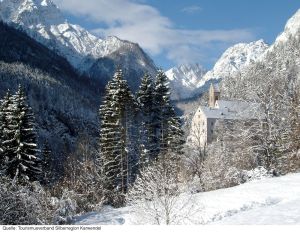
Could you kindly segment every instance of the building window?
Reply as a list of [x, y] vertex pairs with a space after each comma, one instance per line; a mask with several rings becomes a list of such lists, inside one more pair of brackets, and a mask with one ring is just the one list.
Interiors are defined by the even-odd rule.
[[213, 122], [211, 122], [211, 126], [213, 126]]

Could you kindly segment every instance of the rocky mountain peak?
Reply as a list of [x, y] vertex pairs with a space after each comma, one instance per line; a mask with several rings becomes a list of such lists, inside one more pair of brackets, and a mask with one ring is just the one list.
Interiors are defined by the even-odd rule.
[[183, 64], [177, 67], [174, 67], [166, 71], [166, 75], [170, 81], [170, 87], [172, 91], [172, 93], [171, 97], [173, 100], [189, 98], [193, 96], [195, 94], [194, 92], [199, 83], [206, 71], [200, 64], [196, 63], [194, 64]]
[[0, 17], [3, 21], [8, 22], [12, 21], [12, 22], [24, 25], [26, 27], [34, 27], [38, 25], [51, 26], [49, 25], [65, 23], [66, 21], [63, 16], [61, 12], [55, 4], [50, 0], [2, 0], [0, 3]]
[[[90, 76], [107, 79], [113, 75], [110, 73], [114, 71], [114, 66], [122, 64], [130, 66], [124, 68], [128, 69], [132, 79], [138, 78], [143, 72], [147, 72], [151, 74], [155, 74], [156, 68], [152, 60], [143, 51], [137, 44], [128, 41], [122, 40], [114, 36], [103, 39], [99, 38], [80, 26], [68, 23], [59, 9], [51, 0], [0, 0], [0, 19], [6, 23], [15, 26], [20, 27], [31, 37], [67, 59], [75, 69]], [[118, 57], [117, 54], [120, 54], [121, 60], [117, 61]]]

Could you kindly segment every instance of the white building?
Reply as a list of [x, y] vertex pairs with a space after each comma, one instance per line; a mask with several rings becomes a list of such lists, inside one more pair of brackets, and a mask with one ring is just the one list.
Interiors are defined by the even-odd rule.
[[211, 84], [209, 92], [209, 101], [208, 106], [200, 106], [197, 110], [192, 120], [190, 135], [188, 138], [188, 142], [192, 142], [203, 147], [212, 142], [216, 122], [221, 119], [224, 120], [230, 120], [257, 119], [257, 111], [259, 108], [257, 104], [241, 101], [228, 101], [220, 99], [220, 91], [218, 86]]

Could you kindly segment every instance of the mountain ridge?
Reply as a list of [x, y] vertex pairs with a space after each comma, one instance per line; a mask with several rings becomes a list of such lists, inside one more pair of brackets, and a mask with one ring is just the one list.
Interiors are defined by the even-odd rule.
[[[123, 40], [113, 36], [102, 39], [97, 37], [78, 25], [71, 24], [65, 19], [57, 6], [50, 0], [0, 0], [0, 20], [16, 27], [21, 27], [31, 37], [67, 59], [75, 69], [93, 78], [102, 79], [105, 85], [107, 81], [113, 75], [112, 70], [119, 66], [123, 69], [122, 63], [131, 58], [131, 62], [124, 73], [127, 79], [135, 79], [136, 84], [134, 90], [139, 83], [144, 73], [155, 75], [157, 69], [152, 59], [142, 50], [138, 44]], [[107, 63], [97, 64], [104, 58], [110, 58], [113, 62], [113, 66], [107, 67]], [[109, 71], [109, 73], [104, 73], [100, 71], [101, 76], [95, 74], [98, 70], [93, 70], [98, 66]], [[115, 53], [122, 55], [122, 62], [114, 62]], [[92, 66], [94, 69], [90, 70]]]
[[174, 67], [165, 72], [165, 73], [169, 80], [169, 85], [171, 89], [171, 99], [174, 100], [185, 99], [189, 98], [194, 95], [195, 95], [195, 87], [197, 87], [199, 82], [200, 82], [202, 77], [204, 76], [207, 71], [200, 65], [200, 64], [197, 63], [193, 64], [183, 64], [177, 67]]
[[76, 72], [66, 59], [58, 55], [23, 32], [5, 24], [0, 21], [0, 98], [2, 98], [8, 90], [13, 92], [17, 90], [19, 83], [25, 90], [29, 103], [33, 110], [36, 120], [39, 144], [42, 145], [46, 140], [53, 145], [51, 147], [54, 156], [61, 161], [65, 158], [60, 158], [63, 149], [67, 153], [74, 151], [74, 144], [83, 132], [90, 141], [90, 145], [94, 144], [98, 134], [98, 120], [97, 111], [99, 107], [101, 94], [104, 90], [99, 86], [97, 82], [83, 77]]
[[[246, 67], [256, 62], [266, 51], [269, 47], [262, 39], [260, 40], [248, 43], [239, 43], [232, 46], [225, 50], [225, 51], [220, 57], [212, 69], [200, 75], [192, 75], [193, 73], [197, 73], [197, 67], [190, 66], [188, 72], [177, 72], [182, 68], [178, 67], [172, 68], [165, 72], [170, 81], [170, 85], [174, 92], [173, 99], [177, 100], [179, 95], [185, 99], [192, 98], [196, 96], [196, 95], [200, 95], [208, 89], [210, 83], [217, 82], [224, 78], [231, 77], [238, 73], [243, 71]], [[188, 86], [188, 88], [180, 84], [181, 83], [188, 82], [189, 80], [193, 80], [192, 85]], [[179, 83], [176, 85], [174, 84], [174, 80], [178, 80]]]

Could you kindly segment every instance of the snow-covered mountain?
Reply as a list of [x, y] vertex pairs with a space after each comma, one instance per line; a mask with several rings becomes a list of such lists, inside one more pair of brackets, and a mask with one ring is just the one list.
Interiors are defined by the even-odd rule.
[[198, 84], [199, 83], [206, 72], [206, 71], [201, 65], [197, 64], [185, 64], [177, 67], [174, 67], [165, 72], [169, 80], [171, 91], [172, 89], [171, 97], [173, 100], [186, 99], [191, 97], [195, 95], [195, 91], [197, 90]]
[[[256, 72], [260, 71], [265, 72], [270, 76], [272, 75], [271, 72], [277, 75], [290, 76], [287, 74], [293, 70], [293, 72], [299, 72], [300, 62], [299, 52], [300, 50], [300, 9], [295, 12], [295, 13], [287, 22], [282, 33], [279, 34], [275, 40], [275, 42], [266, 49], [263, 53], [258, 59], [260, 64], [254, 63], [252, 65], [248, 65], [244, 72], [243, 76], [247, 76], [250, 78], [253, 74], [254, 70]], [[262, 71], [267, 69], [265, 68], [268, 67], [269, 71]], [[290, 75], [295, 75], [294, 73]]]
[[[107, 69], [110, 73], [112, 64], [106, 62], [99, 65], [99, 59], [108, 58], [114, 63], [114, 54], [122, 53], [124, 61], [131, 60], [130, 65], [127, 69], [129, 74], [132, 69], [136, 74], [140, 75], [146, 71], [152, 74], [156, 72], [156, 68], [153, 61], [142, 50], [137, 44], [122, 40], [116, 37], [110, 37], [103, 39], [96, 37], [80, 26], [68, 23], [56, 5], [50, 0], [0, 0], [0, 20], [10, 24], [15, 24], [15, 26], [20, 27], [27, 32], [30, 36], [67, 59], [75, 68], [82, 72], [89, 74], [92, 66], [93, 68], [92, 74], [96, 73], [95, 66]], [[114, 64], [113, 68], [121, 64]]]
[[207, 91], [208, 88], [211, 82], [217, 82], [224, 78], [233, 76], [258, 60], [265, 52], [268, 48], [268, 46], [263, 40], [259, 40], [254, 42], [248, 43], [240, 43], [233, 46], [227, 49], [219, 59], [214, 66], [213, 69], [205, 73], [204, 69], [199, 65], [182, 65], [177, 68], [173, 68], [167, 71], [166, 74], [170, 81], [170, 86], [172, 89], [174, 94], [172, 95], [173, 99], [185, 99], [193, 97]]
[[263, 40], [259, 40], [254, 42], [248, 43], [240, 43], [233, 46], [227, 49], [216, 63], [212, 70], [208, 71], [204, 77], [203, 76], [202, 82], [204, 83], [210, 80], [216, 79], [216, 80], [228, 77], [231, 77], [240, 72], [245, 68], [250, 65], [255, 63], [265, 52], [269, 47]]
[[300, 8], [287, 22], [285, 26], [284, 31], [277, 37], [275, 42], [274, 45], [276, 45], [280, 43], [281, 42], [285, 42], [289, 40], [289, 38], [294, 37], [295, 37], [299, 38], [300, 34]]
[[[298, 10], [287, 22], [282, 33], [278, 35], [273, 44], [259, 57], [258, 62], [248, 66], [244, 69], [240, 77], [236, 77], [241, 80], [237, 84], [234, 89], [231, 89], [232, 84], [229, 79], [222, 82], [223, 92], [227, 98], [241, 98], [236, 96], [235, 96], [237, 88], [241, 92], [243, 92], [245, 97], [246, 92], [251, 91], [251, 85], [256, 86], [260, 83], [261, 86], [269, 80], [282, 80], [282, 82], [287, 82], [292, 81], [295, 77], [299, 77], [300, 73], [300, 58], [299, 54], [300, 48], [300, 10]], [[285, 84], [289, 86], [293, 84]], [[243, 90], [246, 85], [248, 87]]]
[[[20, 83], [24, 87], [30, 105], [34, 113], [37, 129], [39, 144], [42, 145], [47, 140], [51, 146], [52, 155], [59, 160], [64, 159], [63, 155], [64, 145], [75, 145], [74, 141], [77, 141], [81, 132], [84, 132], [89, 142], [88, 146], [92, 146], [97, 139], [93, 142], [94, 138], [97, 138], [99, 125], [97, 112], [99, 108], [101, 94], [104, 91], [100, 85], [98, 80], [90, 80], [87, 82], [86, 77], [78, 75], [66, 59], [58, 55], [23, 32], [0, 22], [0, 98], [3, 98], [8, 89], [15, 93]], [[69, 152], [74, 150], [73, 146], [66, 148]]]

